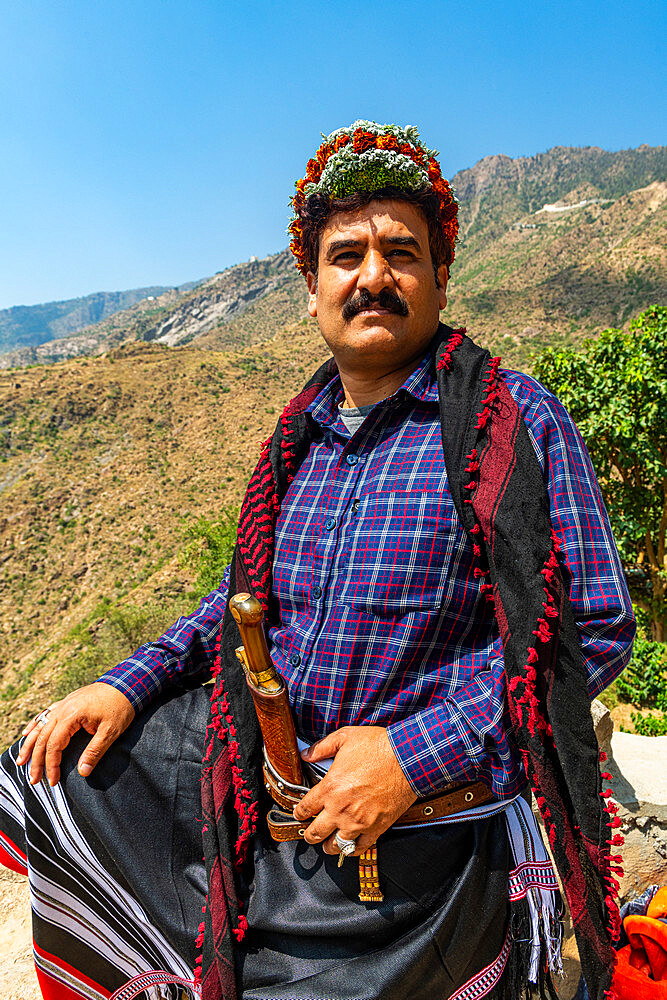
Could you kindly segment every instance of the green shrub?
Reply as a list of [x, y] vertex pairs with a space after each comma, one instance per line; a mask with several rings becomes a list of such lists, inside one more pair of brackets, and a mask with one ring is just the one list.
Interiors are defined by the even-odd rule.
[[17, 683], [10, 683], [5, 686], [0, 693], [0, 699], [11, 701], [17, 698], [27, 690], [30, 685], [30, 681], [33, 675], [43, 662], [46, 657], [42, 656], [23, 669]]
[[624, 700], [640, 707], [656, 708], [667, 711], [667, 648], [665, 643], [648, 640], [641, 628], [637, 633], [631, 662], [616, 682], [617, 694]]
[[76, 688], [92, 682], [103, 673], [132, 654], [139, 646], [160, 636], [176, 619], [183, 610], [181, 601], [172, 600], [164, 604], [152, 604], [141, 607], [130, 605], [102, 610], [105, 615], [103, 622], [98, 621], [76, 630], [76, 636], [84, 646], [68, 663], [60, 676], [56, 690], [56, 697], [62, 697]]
[[[104, 598], [95, 608], [89, 618], [70, 631], [70, 638], [78, 640], [81, 647], [62, 672], [56, 690], [57, 697], [62, 697], [77, 687], [90, 683], [107, 670], [128, 657], [142, 644], [156, 639], [182, 614], [192, 610], [189, 601], [192, 595], [182, 596], [157, 604], [113, 606], [109, 597]], [[238, 511], [228, 507], [215, 522], [203, 517], [185, 530], [186, 544], [180, 559], [196, 574], [196, 594], [201, 598], [219, 586], [225, 568], [231, 560], [236, 539]]]
[[645, 736], [654, 737], [667, 735], [667, 716], [654, 713], [642, 717], [639, 713], [632, 713], [631, 717], [634, 725], [635, 733]]
[[197, 522], [186, 529], [187, 543], [181, 557], [182, 562], [196, 573], [197, 586], [202, 595], [206, 595], [219, 586], [226, 566], [231, 562], [236, 540], [239, 513], [237, 509], [227, 508], [215, 522], [201, 516]]
[[667, 474], [667, 306], [651, 306], [630, 323], [630, 331], [607, 329], [594, 339], [586, 340], [577, 349], [549, 347], [537, 358], [533, 374], [560, 398], [579, 427], [597, 472], [615, 536], [635, 601], [649, 612], [653, 638], [667, 641], [667, 576], [663, 559], [667, 537], [667, 494], [663, 488]]

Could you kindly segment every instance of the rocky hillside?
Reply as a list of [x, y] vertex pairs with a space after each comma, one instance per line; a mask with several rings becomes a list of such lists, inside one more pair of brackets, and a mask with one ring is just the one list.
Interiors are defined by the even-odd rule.
[[234, 326], [234, 320], [256, 303], [265, 299], [279, 327], [302, 313], [302, 293], [288, 250], [274, 256], [234, 266], [186, 290], [174, 289], [138, 303], [133, 307], [119, 312], [68, 337], [51, 340], [38, 346], [13, 351], [0, 356], [0, 368], [49, 363], [67, 358], [100, 354], [122, 343], [134, 341], [155, 342], [169, 346], [178, 346], [204, 337], [216, 330], [226, 330], [219, 339], [221, 346], [239, 346], [276, 333], [276, 323], [270, 333], [264, 327], [245, 336]]
[[[531, 351], [547, 342], [572, 340], [611, 325], [621, 325], [652, 302], [664, 301], [667, 288], [665, 205], [667, 190], [667, 147], [644, 147], [612, 153], [599, 149], [558, 147], [537, 156], [514, 159], [504, 156], [488, 157], [451, 178], [460, 200], [461, 240], [452, 274], [446, 320], [464, 325], [512, 363], [527, 364]], [[170, 346], [193, 342], [199, 347], [217, 350], [260, 342], [305, 316], [305, 287], [286, 250], [272, 257], [237, 265], [206, 280], [185, 294], [168, 293], [137, 304], [79, 332], [0, 356], [0, 367], [50, 362], [76, 356], [100, 354], [127, 340], [155, 341]]]
[[92, 324], [102, 321], [115, 312], [127, 309], [139, 301], [156, 297], [170, 290], [161, 286], [157, 286], [121, 292], [101, 292], [73, 299], [30, 306], [16, 306], [0, 311], [0, 354], [25, 346], [35, 346], [54, 339], [63, 338]]

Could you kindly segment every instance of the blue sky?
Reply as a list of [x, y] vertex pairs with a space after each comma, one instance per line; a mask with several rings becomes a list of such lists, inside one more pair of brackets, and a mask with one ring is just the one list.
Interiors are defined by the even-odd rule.
[[430, 2], [261, 2], [229, 3], [219, 0], [0, 0], [0, 308], [153, 284], [177, 284], [285, 247], [289, 195], [323, 133], [360, 117], [417, 124], [426, 143], [440, 149], [443, 171], [450, 175], [489, 154], [528, 155], [559, 145], [594, 145], [615, 149], [665, 142], [664, 59], [666, 5], [656, 2], [513, 2]]

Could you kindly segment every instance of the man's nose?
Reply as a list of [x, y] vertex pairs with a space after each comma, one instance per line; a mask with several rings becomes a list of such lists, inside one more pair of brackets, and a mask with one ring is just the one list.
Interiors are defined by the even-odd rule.
[[383, 289], [393, 287], [393, 275], [384, 256], [378, 249], [370, 248], [365, 255], [360, 266], [357, 279], [357, 287], [367, 289], [371, 294], [376, 295]]

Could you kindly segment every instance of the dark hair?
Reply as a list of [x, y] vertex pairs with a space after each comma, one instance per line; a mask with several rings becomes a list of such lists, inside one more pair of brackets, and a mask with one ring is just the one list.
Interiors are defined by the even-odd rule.
[[422, 211], [428, 226], [430, 251], [435, 275], [438, 283], [438, 267], [443, 263], [449, 267], [453, 259], [453, 250], [443, 233], [440, 211], [440, 200], [437, 194], [430, 189], [417, 193], [388, 186], [372, 192], [357, 192], [342, 198], [331, 198], [327, 195], [315, 194], [308, 198], [299, 214], [302, 230], [302, 245], [308, 269], [317, 276], [320, 236], [329, 218], [333, 213], [354, 211], [375, 200], [401, 200], [414, 205]]

